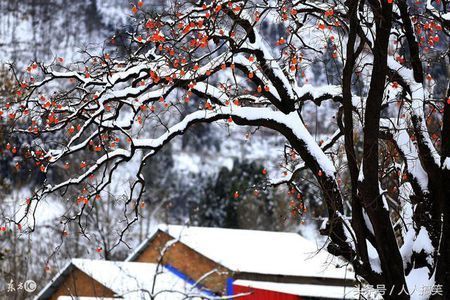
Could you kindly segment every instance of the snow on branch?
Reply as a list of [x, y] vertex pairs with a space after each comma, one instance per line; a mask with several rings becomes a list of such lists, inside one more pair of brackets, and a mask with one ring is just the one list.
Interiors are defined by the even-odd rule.
[[388, 66], [399, 74], [409, 87], [411, 95], [411, 114], [417, 121], [412, 120], [415, 125], [417, 138], [419, 143], [423, 145], [431, 155], [435, 165], [440, 167], [440, 156], [432, 142], [426, 125], [425, 108], [425, 94], [423, 84], [416, 81], [412, 70], [405, 67], [400, 64], [391, 56], [388, 59]]
[[258, 124], [259, 121], [272, 123], [266, 127], [273, 128], [277, 125], [282, 125], [290, 130], [298, 140], [305, 144], [305, 147], [311, 156], [315, 158], [321, 169], [327, 176], [334, 177], [336, 170], [331, 160], [326, 155], [305, 127], [297, 112], [287, 114], [268, 108], [244, 107], [234, 106], [228, 107], [221, 107], [214, 111], [211, 110], [197, 111], [186, 116], [183, 120], [167, 130], [163, 135], [156, 139], [133, 139], [132, 143], [136, 148], [151, 149], [155, 149], [159, 148], [176, 135], [182, 134], [192, 124], [198, 122], [204, 122], [213, 121], [219, 119], [226, 119], [230, 117], [241, 121], [246, 124]]
[[406, 121], [402, 119], [381, 119], [381, 126], [388, 128], [393, 135], [393, 139], [402, 155], [405, 160], [407, 167], [408, 173], [416, 180], [420, 187], [422, 193], [429, 193], [428, 182], [429, 184], [428, 176], [421, 163], [418, 152], [417, 147], [413, 142], [408, 132], [408, 128]]

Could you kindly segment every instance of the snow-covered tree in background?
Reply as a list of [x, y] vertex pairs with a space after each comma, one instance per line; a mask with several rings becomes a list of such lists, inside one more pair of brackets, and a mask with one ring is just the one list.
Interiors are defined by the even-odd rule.
[[[285, 137], [284, 163], [279, 170], [264, 171], [266, 186], [287, 184], [293, 199], [302, 198], [298, 183], [299, 174], [308, 170], [321, 189], [321, 195], [328, 208], [328, 218], [320, 232], [329, 237], [328, 250], [351, 263], [360, 277], [372, 285], [383, 284], [396, 300], [409, 297], [401, 292], [439, 283], [449, 296], [450, 278], [449, 271], [450, 189], [450, 90], [444, 98], [434, 99], [433, 87], [438, 84], [428, 71], [433, 64], [441, 64], [448, 60], [445, 40], [450, 28], [450, 4], [447, 0], [409, 2], [405, 0], [291, 1], [212, 0], [174, 2], [161, 13], [149, 13], [141, 0], [130, 9], [136, 17], [135, 29], [120, 37], [120, 43], [128, 51], [88, 56], [85, 61], [69, 65], [58, 59], [49, 65], [35, 63], [29, 66], [27, 75], [20, 79], [16, 94], [20, 100], [8, 103], [3, 111], [18, 134], [30, 134], [36, 138], [29, 146], [19, 149], [25, 160], [32, 160], [42, 173], [50, 175], [57, 170], [66, 170], [61, 175], [50, 177], [24, 202], [25, 214], [15, 222], [34, 230], [35, 211], [44, 197], [55, 192], [67, 195], [78, 205], [72, 220], [77, 221], [100, 199], [104, 198], [118, 168], [132, 161], [139, 161], [128, 197], [124, 202], [124, 232], [138, 220], [145, 183], [143, 169], [148, 159], [155, 156], [176, 137], [184, 134], [194, 125], [202, 123], [220, 123], [230, 127], [251, 126], [268, 128]], [[319, 105], [334, 101], [337, 131], [326, 140], [317, 142], [304, 122], [306, 105]], [[316, 63], [324, 64], [328, 67], [335, 61], [342, 69], [329, 84], [311, 85], [309, 80]], [[267, 25], [275, 27], [280, 36], [274, 38]], [[294, 207], [300, 211], [305, 208], [300, 200]]]

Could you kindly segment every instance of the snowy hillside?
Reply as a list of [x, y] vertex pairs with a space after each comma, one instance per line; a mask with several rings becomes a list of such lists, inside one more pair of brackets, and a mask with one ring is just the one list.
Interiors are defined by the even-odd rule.
[[21, 64], [27, 64], [34, 60], [48, 61], [61, 56], [69, 62], [81, 57], [77, 53], [86, 47], [90, 49], [97, 48], [118, 29], [122, 28], [128, 21], [129, 7], [127, 1], [115, 0], [106, 1], [92, 0], [69, 1], [61, 0], [52, 0], [48, 1], [28, 0], [23, 1], [16, 0], [0, 1], [0, 62], [17, 62]]

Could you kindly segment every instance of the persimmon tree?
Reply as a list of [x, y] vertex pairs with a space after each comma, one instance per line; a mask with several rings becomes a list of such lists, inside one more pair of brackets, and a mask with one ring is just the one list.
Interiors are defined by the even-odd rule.
[[[282, 171], [266, 173], [268, 185], [287, 184], [294, 198], [302, 192], [298, 187], [298, 174], [309, 169], [320, 187], [328, 212], [328, 219], [321, 233], [329, 237], [328, 252], [344, 258], [353, 265], [359, 278], [373, 285], [385, 285], [387, 298], [408, 299], [407, 293], [419, 293], [421, 286], [442, 285], [447, 296], [450, 284], [449, 263], [450, 171], [450, 89], [445, 97], [436, 98], [433, 89], [437, 84], [430, 72], [433, 65], [448, 62], [447, 39], [450, 28], [449, 1], [364, 0], [330, 1], [203, 0], [174, 2], [163, 12], [151, 12], [141, 0], [130, 8], [136, 20], [134, 29], [112, 39], [113, 43], [122, 45], [122, 51], [87, 56], [85, 61], [68, 65], [59, 57], [52, 64], [32, 63], [24, 76], [18, 76], [17, 101], [8, 103], [3, 112], [14, 126], [14, 133], [32, 135], [37, 139], [27, 147], [22, 147], [18, 153], [31, 160], [45, 174], [65, 168], [65, 173], [45, 182], [25, 203], [26, 213], [16, 223], [26, 222], [33, 229], [34, 212], [42, 198], [51, 193], [66, 193], [78, 187], [76, 198], [79, 208], [73, 219], [79, 218], [93, 202], [98, 201], [118, 168], [136, 157], [140, 162], [124, 211], [127, 228], [138, 219], [144, 181], [141, 170], [149, 157], [154, 156], [166, 145], [196, 124], [219, 122], [231, 125], [265, 127], [278, 133], [287, 139]], [[317, 143], [304, 122], [304, 107], [308, 104], [320, 105], [325, 101], [335, 102], [338, 129], [327, 141]], [[337, 85], [311, 85], [308, 81], [308, 71], [324, 53], [343, 65]], [[302, 213], [304, 204], [299, 199], [294, 207]], [[364, 85], [358, 92], [354, 87], [355, 82]], [[337, 162], [344, 163], [347, 167], [336, 169]], [[78, 159], [88, 152], [87, 160]], [[440, 297], [439, 292], [429, 297]]]

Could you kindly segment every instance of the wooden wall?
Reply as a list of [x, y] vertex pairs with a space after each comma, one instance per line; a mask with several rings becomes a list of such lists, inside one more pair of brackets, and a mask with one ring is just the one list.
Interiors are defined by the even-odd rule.
[[[133, 261], [142, 262], [161, 263], [164, 265], [169, 264], [174, 267], [179, 271], [193, 280], [196, 281], [209, 272], [215, 269], [218, 271], [207, 276], [200, 284], [210, 290], [216, 293], [223, 294], [226, 292], [226, 286], [227, 278], [230, 277], [232, 272], [215, 262], [198, 253], [184, 244], [177, 242], [167, 248], [165, 244], [174, 239], [164, 232], [158, 231], [153, 239], [149, 243], [144, 251], [137, 256]], [[161, 261], [161, 252], [164, 252], [163, 256]], [[162, 250], [166, 247], [165, 251]]]
[[98, 297], [108, 297], [112, 298], [114, 294], [111, 290], [102, 285], [97, 281], [92, 278], [85, 273], [74, 267], [73, 269], [63, 282], [52, 295], [49, 299], [52, 300], [56, 300], [60, 296], [75, 296]]

